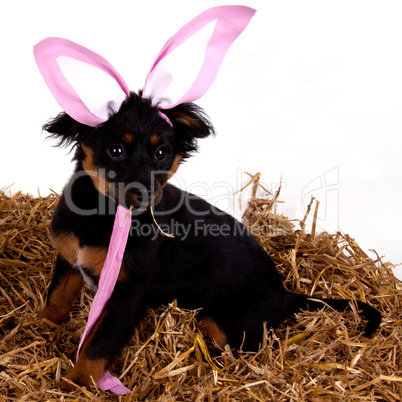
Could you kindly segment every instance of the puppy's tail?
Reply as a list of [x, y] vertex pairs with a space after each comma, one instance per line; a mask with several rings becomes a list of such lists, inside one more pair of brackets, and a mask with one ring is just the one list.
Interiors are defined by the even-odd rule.
[[[340, 311], [351, 310], [351, 305], [352, 301], [345, 299], [335, 299], [321, 298], [307, 297], [303, 295], [298, 294], [294, 294], [299, 310], [302, 310], [307, 308], [311, 310], [319, 310], [327, 305], [335, 310]], [[362, 314], [368, 321], [366, 325], [364, 334], [368, 337], [376, 331], [379, 326], [381, 322], [381, 315], [379, 311], [373, 307], [366, 303], [358, 301], [354, 302], [356, 303], [358, 310], [361, 310]]]

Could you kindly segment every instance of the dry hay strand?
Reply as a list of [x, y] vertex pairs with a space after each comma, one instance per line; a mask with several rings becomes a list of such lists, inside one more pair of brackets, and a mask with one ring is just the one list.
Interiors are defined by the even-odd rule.
[[72, 366], [80, 337], [85, 326], [93, 294], [86, 288], [67, 320], [61, 325], [37, 319], [36, 314], [43, 307], [55, 256], [48, 239], [48, 229], [52, 211], [58, 199], [56, 194], [35, 198], [19, 193], [11, 197], [0, 192], [0, 400], [9, 401], [119, 401], [243, 401], [402, 400], [401, 348], [402, 328], [400, 282], [393, 276], [391, 264], [385, 263], [378, 257], [370, 259], [350, 236], [343, 234], [316, 233], [316, 209], [314, 203], [309, 206], [314, 217], [311, 233], [306, 232], [307, 215], [300, 223], [300, 229], [296, 230], [294, 222], [275, 212], [279, 191], [273, 196], [257, 196], [260, 175], [255, 175], [250, 182], [254, 187], [253, 197], [244, 215], [244, 223], [275, 261], [288, 289], [310, 295], [330, 297], [346, 297], [353, 300], [367, 301], [383, 313], [381, 329], [369, 340], [362, 335], [362, 324], [357, 312], [340, 313], [323, 308], [320, 312], [301, 312], [274, 331], [266, 330], [259, 353], [235, 353], [228, 348], [223, 353], [211, 356], [206, 343], [199, 331], [194, 311], [184, 311], [174, 303], [149, 313], [112, 370], [132, 392], [131, 396], [121, 397], [103, 391], [96, 387], [89, 389], [78, 387], [70, 394], [60, 391], [56, 384]]

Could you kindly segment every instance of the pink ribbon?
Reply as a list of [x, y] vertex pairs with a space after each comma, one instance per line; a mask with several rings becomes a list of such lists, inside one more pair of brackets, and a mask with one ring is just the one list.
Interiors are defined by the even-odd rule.
[[[87, 336], [91, 331], [101, 314], [114, 289], [120, 270], [125, 249], [131, 224], [131, 212], [119, 205], [116, 214], [113, 229], [107, 254], [101, 274], [97, 291], [90, 310], [86, 327], [81, 339], [78, 349], [77, 359], [82, 345]], [[98, 385], [104, 390], [108, 390], [120, 395], [124, 395], [131, 392], [128, 388], [123, 385], [118, 378], [113, 376], [106, 370], [105, 375], [98, 381]]]

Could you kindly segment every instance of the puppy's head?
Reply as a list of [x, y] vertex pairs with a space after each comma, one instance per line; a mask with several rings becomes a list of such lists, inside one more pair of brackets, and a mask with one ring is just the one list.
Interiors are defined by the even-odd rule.
[[77, 169], [82, 169], [88, 174], [97, 190], [104, 195], [127, 207], [145, 208], [152, 204], [157, 204], [162, 198], [164, 185], [174, 174], [182, 161], [189, 157], [191, 153], [197, 150], [197, 138], [204, 138], [213, 133], [213, 128], [201, 109], [193, 104], [181, 104], [171, 109], [162, 111], [173, 124], [170, 125], [157, 107], [153, 107], [150, 100], [144, 98], [132, 92], [130, 97], [123, 103], [119, 111], [98, 127], [93, 128], [77, 122], [64, 112], [43, 127], [46, 131], [60, 140], [59, 145], [74, 144], [76, 148]]

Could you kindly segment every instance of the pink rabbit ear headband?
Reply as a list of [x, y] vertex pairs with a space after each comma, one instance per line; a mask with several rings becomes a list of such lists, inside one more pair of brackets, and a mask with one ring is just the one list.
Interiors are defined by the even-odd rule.
[[[215, 79], [227, 51], [234, 41], [246, 27], [256, 10], [242, 6], [222, 6], [207, 10], [188, 23], [167, 41], [154, 62], [145, 81], [142, 96], [151, 99], [153, 105], [162, 109], [169, 109], [181, 103], [195, 101], [204, 95]], [[117, 112], [126, 98], [130, 96], [129, 88], [119, 73], [106, 59], [88, 49], [66, 39], [49, 37], [38, 43], [34, 48], [34, 55], [39, 69], [48, 87], [59, 104], [67, 114], [82, 124], [95, 127], [106, 121], [113, 114]]]
[[[221, 6], [206, 10], [184, 26], [164, 45], [148, 73], [141, 97], [151, 99], [153, 105], [158, 107], [163, 118], [171, 125], [172, 124], [162, 110], [172, 108], [181, 103], [195, 101], [204, 95], [215, 79], [226, 53], [231, 45], [246, 27], [256, 11], [244, 6]], [[88, 49], [66, 39], [50, 37], [38, 43], [34, 48], [34, 56], [41, 74], [54, 97], [65, 112], [78, 122], [89, 126], [96, 127], [109, 119], [111, 115], [118, 112], [123, 102], [131, 95], [126, 83], [114, 67], [101, 56]], [[107, 255], [89, 315], [87, 324], [78, 349], [78, 356], [81, 346], [102, 312], [113, 291], [120, 270], [131, 222], [131, 213], [119, 205], [117, 210]], [[98, 384], [102, 389], [123, 395], [131, 391], [107, 371]]]

